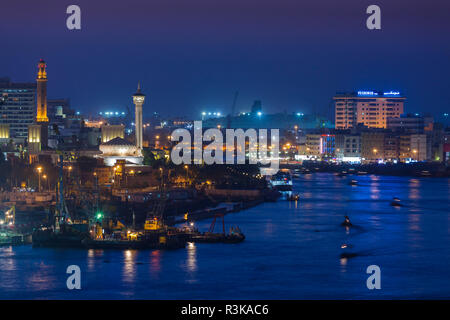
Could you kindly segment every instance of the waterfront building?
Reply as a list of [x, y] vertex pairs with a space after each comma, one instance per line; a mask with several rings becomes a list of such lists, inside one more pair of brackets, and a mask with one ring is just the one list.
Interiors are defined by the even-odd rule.
[[433, 161], [442, 162], [444, 158], [443, 155], [444, 151], [443, 150], [444, 146], [445, 134], [445, 129], [442, 123], [435, 123], [433, 126], [433, 130], [429, 131], [424, 131], [427, 136], [427, 159]]
[[353, 134], [349, 135], [344, 135], [344, 148], [342, 161], [347, 162], [357, 162], [361, 160], [361, 139], [360, 135], [356, 134]]
[[361, 157], [363, 161], [368, 162], [376, 162], [383, 161], [385, 157], [384, 156], [385, 133], [377, 131], [369, 131], [361, 133]]
[[353, 93], [339, 93], [333, 98], [335, 102], [335, 129], [342, 129], [355, 128], [359, 123], [369, 128], [387, 128], [387, 119], [390, 118], [400, 117], [404, 110], [405, 97], [401, 96], [399, 92], [390, 91], [388, 92], [366, 91], [360, 91]]
[[401, 135], [399, 138], [399, 157], [400, 161], [404, 162], [417, 161], [427, 161], [427, 136], [424, 134], [411, 134], [409, 135]]
[[28, 133], [28, 126], [32, 124], [33, 125], [36, 105], [36, 83], [12, 83], [9, 78], [0, 78], [0, 124], [9, 126], [9, 138], [22, 143], [26, 140]]
[[321, 141], [322, 135], [320, 134], [307, 134], [306, 137], [306, 144], [305, 142], [306, 150], [306, 156], [309, 158], [320, 158], [321, 154]]
[[326, 158], [335, 157], [335, 135], [327, 134], [322, 134], [320, 138], [320, 153], [322, 157]]
[[411, 159], [417, 161], [426, 161], [428, 160], [427, 143], [427, 135], [425, 134], [411, 134], [410, 139], [411, 149], [412, 153], [411, 154]]
[[399, 159], [399, 139], [397, 135], [389, 133], [385, 135], [384, 146], [384, 157], [386, 161], [393, 162]]

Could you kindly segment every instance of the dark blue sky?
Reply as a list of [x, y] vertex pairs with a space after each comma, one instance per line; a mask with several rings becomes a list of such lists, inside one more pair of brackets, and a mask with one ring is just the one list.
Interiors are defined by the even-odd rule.
[[[316, 112], [332, 116], [331, 99], [336, 91], [348, 91], [360, 89], [400, 90], [409, 98], [406, 111], [442, 113], [450, 110], [450, 2], [445, 0], [340, 0], [128, 0], [124, 1], [84, 0], [69, 1], [63, 0], [2, 0], [0, 15], [0, 76], [9, 76], [16, 81], [31, 81], [35, 79], [37, 61], [42, 57], [47, 61], [49, 78], [48, 91], [50, 98], [69, 97], [73, 107], [83, 112], [123, 110], [125, 105], [131, 105], [131, 96], [139, 79], [147, 96], [144, 113], [158, 111], [165, 115], [179, 115], [198, 116], [202, 110], [229, 112], [235, 90], [240, 92], [236, 111], [248, 109], [254, 99], [261, 99], [265, 112], [286, 111]], [[372, 31], [365, 29], [366, 9], [369, 4], [378, 4], [382, 11], [382, 31]], [[82, 9], [82, 31], [66, 30], [66, 6], [77, 3]]]

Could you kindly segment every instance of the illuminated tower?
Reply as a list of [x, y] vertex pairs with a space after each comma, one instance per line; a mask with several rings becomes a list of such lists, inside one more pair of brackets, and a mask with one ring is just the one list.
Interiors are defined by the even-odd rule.
[[38, 66], [38, 73], [36, 81], [37, 81], [37, 111], [36, 122], [40, 123], [49, 121], [47, 115], [47, 80], [46, 65], [43, 59], [40, 59]]
[[136, 146], [137, 148], [139, 153], [141, 153], [143, 144], [143, 133], [142, 112], [142, 107], [145, 99], [145, 95], [141, 92], [140, 87], [140, 83], [138, 83], [138, 86], [137, 91], [133, 96], [133, 102], [135, 105], [135, 126]]

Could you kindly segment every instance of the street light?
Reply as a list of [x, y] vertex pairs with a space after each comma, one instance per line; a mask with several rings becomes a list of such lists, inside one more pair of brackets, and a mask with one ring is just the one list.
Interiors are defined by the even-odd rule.
[[185, 165], [184, 167], [186, 170], [186, 181], [190, 180], [189, 179], [189, 169], [188, 165]]
[[[41, 177], [48, 182], [47, 177], [47, 175], [45, 174]], [[49, 185], [48, 188], [49, 190]]]
[[38, 192], [42, 191], [41, 190], [41, 175], [42, 167], [37, 167], [38, 175]]
[[414, 154], [414, 158], [415, 156], [417, 159], [415, 160], [419, 161], [418, 160], [417, 153], [419, 152], [415, 149], [413, 150], [412, 150]]

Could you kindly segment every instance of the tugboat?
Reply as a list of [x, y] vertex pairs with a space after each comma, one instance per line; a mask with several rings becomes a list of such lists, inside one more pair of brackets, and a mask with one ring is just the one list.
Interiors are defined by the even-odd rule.
[[[227, 235], [225, 232], [224, 218], [223, 214], [216, 215], [207, 232], [194, 235], [188, 240], [192, 242], [205, 243], [216, 243], [220, 242], [225, 243], [236, 243], [241, 242], [245, 240], [245, 236], [238, 227], [234, 227], [230, 228], [230, 231]], [[222, 217], [222, 233], [214, 233], [214, 229], [217, 217]]]

